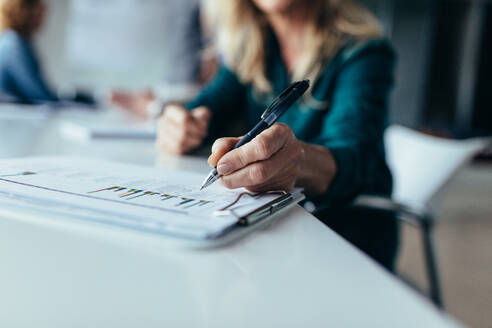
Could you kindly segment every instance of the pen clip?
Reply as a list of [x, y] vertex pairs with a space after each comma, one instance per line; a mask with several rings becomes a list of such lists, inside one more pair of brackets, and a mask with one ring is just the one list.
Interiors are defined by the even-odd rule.
[[299, 83], [300, 82], [294, 82], [287, 88], [277, 97], [275, 99], [267, 108], [261, 116], [261, 119], [264, 119], [274, 111], [278, 106], [290, 93]]

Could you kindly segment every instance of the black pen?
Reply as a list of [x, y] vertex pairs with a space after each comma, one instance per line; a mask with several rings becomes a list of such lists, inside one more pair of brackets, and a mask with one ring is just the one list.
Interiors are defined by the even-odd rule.
[[[238, 142], [231, 150], [238, 148], [252, 140], [252, 139], [275, 123], [281, 115], [287, 111], [305, 92], [309, 88], [310, 80], [304, 80], [302, 81], [294, 82], [277, 97], [261, 116], [260, 122], [242, 138]], [[222, 176], [217, 172], [217, 168], [215, 167], [202, 183], [201, 190], [207, 187], [220, 178]]]

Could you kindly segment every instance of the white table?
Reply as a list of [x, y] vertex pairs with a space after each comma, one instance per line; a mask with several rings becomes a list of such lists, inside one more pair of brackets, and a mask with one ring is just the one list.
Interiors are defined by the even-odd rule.
[[[301, 208], [297, 208], [265, 230], [258, 231], [235, 243], [220, 248], [204, 249], [171, 246], [165, 242], [147, 242], [144, 238], [128, 239], [125, 234], [107, 233], [102, 230], [68, 229], [11, 219], [8, 214], [0, 218], [0, 327], [283, 327], [453, 327], [457, 324], [437, 310], [426, 300], [412, 291]], [[25, 143], [22, 150], [4, 137], [0, 138], [0, 149], [3, 155], [79, 154], [140, 164], [179, 167], [206, 173], [208, 169], [203, 158], [156, 158], [152, 142], [107, 141], [79, 144], [58, 138], [56, 126], [62, 117], [72, 114], [62, 114], [46, 119], [44, 127], [34, 131], [17, 127], [10, 137], [20, 140], [24, 132], [35, 144]]]

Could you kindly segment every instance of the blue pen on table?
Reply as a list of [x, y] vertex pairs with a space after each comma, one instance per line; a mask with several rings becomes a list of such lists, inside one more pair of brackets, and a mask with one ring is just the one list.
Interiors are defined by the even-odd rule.
[[[309, 87], [310, 83], [308, 79], [302, 81], [294, 82], [277, 97], [261, 116], [260, 122], [242, 138], [238, 142], [231, 150], [238, 148], [247, 143], [276, 122], [280, 116], [286, 112], [305, 92]], [[202, 184], [200, 190], [206, 188], [220, 178], [221, 176], [218, 172], [216, 166], [206, 178]]]

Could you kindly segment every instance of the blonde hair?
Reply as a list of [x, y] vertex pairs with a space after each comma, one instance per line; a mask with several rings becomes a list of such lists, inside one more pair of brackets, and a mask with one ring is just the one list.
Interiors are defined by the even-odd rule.
[[[235, 71], [242, 83], [251, 83], [259, 92], [268, 92], [272, 90], [266, 75], [266, 55], [265, 46], [268, 33], [268, 22], [265, 14], [258, 9], [252, 0], [210, 0], [205, 3], [206, 14], [213, 16], [212, 20], [216, 21], [216, 45], [226, 64]], [[360, 41], [382, 36], [382, 28], [377, 19], [365, 8], [350, 0], [294, 0], [303, 2], [309, 6], [304, 44], [303, 55], [292, 76], [293, 80], [308, 78], [314, 82], [321, 72], [323, 66], [347, 40], [352, 39]]]
[[16, 31], [24, 35], [31, 33], [32, 25], [32, 18], [34, 13], [42, 4], [42, 0], [0, 0], [0, 30], [11, 29]]

